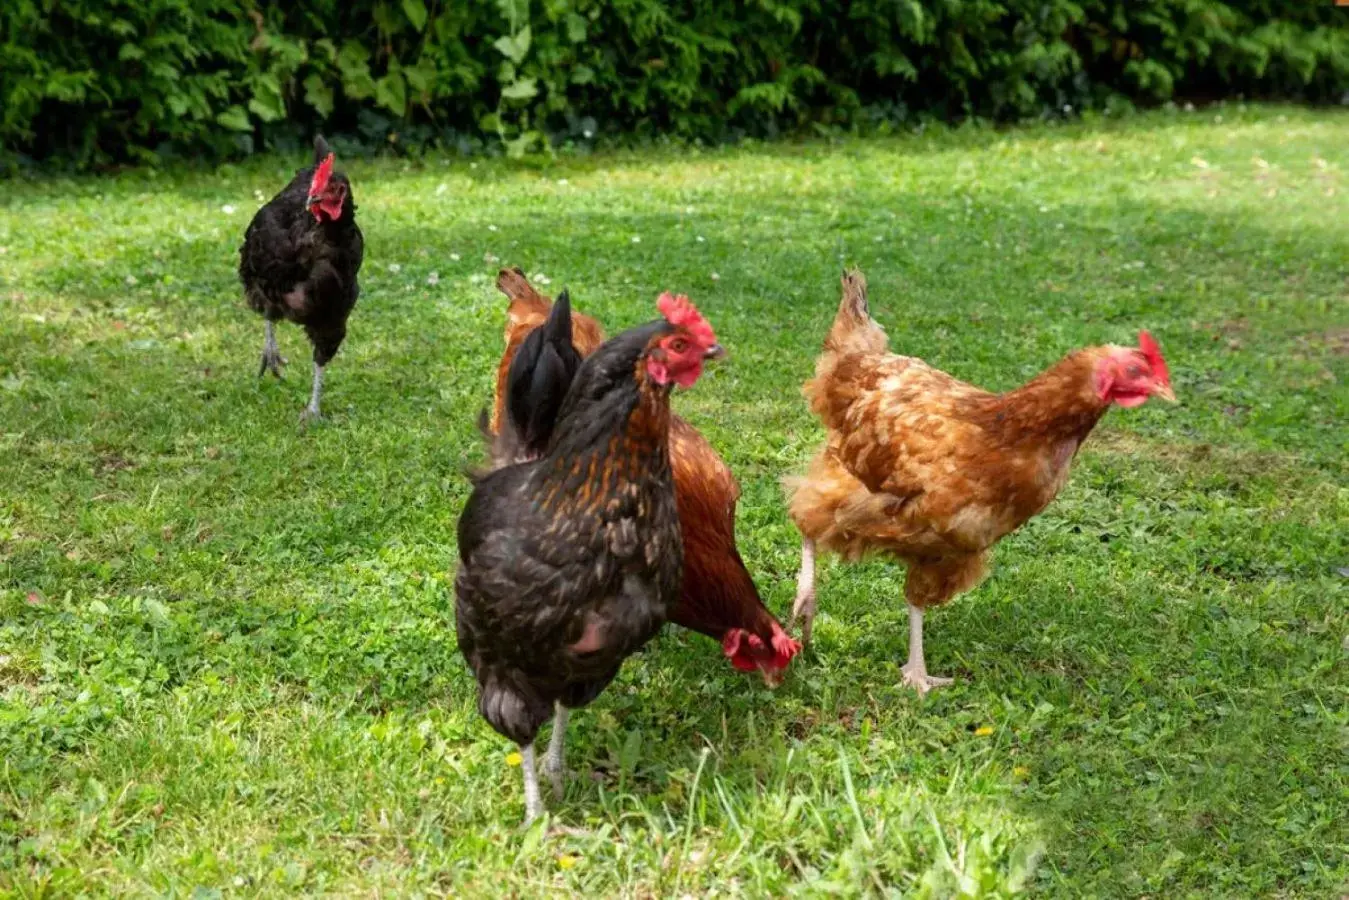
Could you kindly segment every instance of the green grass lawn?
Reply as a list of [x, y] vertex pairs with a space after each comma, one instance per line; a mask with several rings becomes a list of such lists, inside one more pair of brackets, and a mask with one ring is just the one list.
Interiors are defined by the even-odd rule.
[[[302, 161], [272, 158], [209, 172], [8, 183], [0, 209], [0, 892], [9, 895], [541, 895], [557, 888], [599, 896], [886, 894], [941, 897], [1033, 891], [1056, 896], [1334, 896], [1349, 884], [1349, 465], [1349, 114], [1232, 107], [1096, 126], [935, 133], [895, 140], [601, 156], [534, 166], [456, 159], [348, 163], [367, 245], [362, 298], [328, 378], [323, 425], [296, 427], [308, 390], [308, 349], [298, 328], [280, 330], [287, 379], [256, 379], [263, 326], [243, 304], [234, 269], [245, 224]], [[674, 404], [711, 438], [741, 479], [740, 546], [771, 608], [787, 611], [800, 550], [778, 479], [803, 467], [823, 433], [799, 395], [837, 304], [840, 269], [860, 264], [892, 346], [992, 389], [1012, 388], [1081, 344], [1134, 343], [1139, 326], [1158, 336], [1183, 403], [1112, 411], [1093, 436], [1058, 502], [1000, 545], [988, 582], [927, 619], [928, 667], [957, 683], [922, 699], [898, 686], [908, 631], [896, 566], [823, 564], [815, 642], [777, 692], [731, 670], [710, 641], [671, 628], [572, 724], [568, 796], [551, 811], [569, 833], [521, 832], [523, 797], [510, 746], [483, 722], [452, 629], [454, 531], [501, 342], [504, 302], [491, 283], [502, 263], [541, 273], [614, 331], [651, 318], [661, 289], [689, 292], [732, 354]]]

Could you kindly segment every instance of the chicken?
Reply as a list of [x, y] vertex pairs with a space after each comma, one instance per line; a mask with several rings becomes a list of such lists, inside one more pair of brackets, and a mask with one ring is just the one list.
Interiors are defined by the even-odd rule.
[[663, 318], [628, 331], [605, 343], [584, 361], [568, 391], [546, 454], [536, 460], [500, 468], [478, 479], [457, 526], [460, 563], [455, 582], [457, 631], [460, 648], [479, 684], [479, 710], [493, 728], [521, 746], [527, 822], [541, 813], [533, 744], [541, 725], [556, 715], [545, 766], [556, 793], [561, 793], [563, 741], [569, 710], [587, 705], [613, 680], [624, 660], [657, 634], [679, 592], [683, 554], [669, 458], [669, 394], [674, 384], [689, 388], [700, 377], [704, 361], [722, 354], [712, 329], [687, 298], [663, 294], [658, 302]]
[[337, 352], [346, 335], [346, 322], [359, 296], [358, 274], [363, 260], [363, 236], [355, 220], [355, 205], [348, 177], [333, 169], [333, 155], [320, 135], [314, 139], [314, 166], [299, 170], [289, 185], [254, 214], [240, 250], [239, 274], [249, 306], [265, 318], [265, 340], [258, 377], [269, 371], [279, 378], [285, 361], [279, 353], [274, 330], [275, 323], [284, 319], [302, 325], [312, 345], [314, 370], [310, 402], [301, 417], [303, 421], [319, 419], [324, 368]]
[[[685, 549], [682, 594], [670, 613], [670, 621], [720, 642], [723, 654], [739, 671], [759, 672], [770, 687], [780, 683], [799, 646], [764, 605], [735, 544], [735, 511], [741, 489], [729, 468], [703, 436], [683, 419], [671, 416], [670, 442], [676, 497]], [[493, 453], [497, 466], [528, 457], [539, 449], [520, 439], [519, 432], [530, 429], [518, 424], [528, 417], [546, 421], [536, 408], [551, 402], [537, 377], [542, 334], [549, 326], [536, 330], [549, 316], [550, 302], [535, 291], [518, 269], [501, 271], [497, 285], [510, 300], [505, 353], [498, 371], [494, 413], [496, 432]], [[587, 355], [603, 338], [596, 320], [571, 311], [576, 352]], [[518, 393], [511, 391], [511, 379], [531, 390]], [[551, 340], [555, 344], [562, 330], [559, 322]], [[560, 359], [562, 352], [557, 346], [550, 353]]]
[[1153, 395], [1174, 402], [1167, 366], [1155, 341], [1142, 331], [1137, 350], [1110, 345], [1079, 350], [1016, 390], [996, 395], [964, 383], [916, 359], [888, 353], [886, 335], [869, 316], [864, 276], [856, 270], [843, 276], [842, 301], [812, 378], [802, 391], [827, 430], [827, 440], [803, 478], [786, 479], [790, 515], [803, 536], [802, 562], [792, 618], [803, 620], [803, 639], [808, 641], [815, 609], [814, 566], [817, 547], [853, 560], [872, 550], [891, 554], [908, 566], [904, 589], [910, 629], [908, 663], [902, 668], [905, 683], [922, 693], [951, 681], [927, 674], [922, 641], [923, 611], [973, 587], [982, 579], [992, 545], [1044, 509], [1063, 487], [1078, 447], [1112, 404], [1134, 408]]

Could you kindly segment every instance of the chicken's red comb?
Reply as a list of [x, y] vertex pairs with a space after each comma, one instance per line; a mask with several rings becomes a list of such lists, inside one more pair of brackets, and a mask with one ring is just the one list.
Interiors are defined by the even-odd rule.
[[334, 160], [334, 154], [330, 152], [317, 166], [314, 173], [309, 191], [311, 196], [321, 194], [326, 188], [331, 177]]
[[801, 644], [787, 635], [775, 626], [775, 633], [771, 641], [775, 652], [775, 665], [779, 668], [785, 668], [796, 654], [801, 650]]
[[668, 292], [663, 292], [658, 299], [658, 309], [670, 324], [683, 328], [689, 332], [696, 343], [705, 348], [712, 347], [717, 341], [711, 326], [686, 295], [674, 295]]
[[1154, 376], [1164, 384], [1169, 384], [1169, 371], [1158, 344], [1148, 331], [1142, 329], [1139, 334], [1139, 350], [1147, 360], [1152, 370]]

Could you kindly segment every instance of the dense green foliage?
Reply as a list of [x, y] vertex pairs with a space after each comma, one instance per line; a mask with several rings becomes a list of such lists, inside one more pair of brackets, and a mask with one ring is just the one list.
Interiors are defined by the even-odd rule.
[[[301, 152], [193, 174], [148, 172], [13, 184], [0, 219], [0, 897], [132, 896], [551, 897], [556, 889], [594, 897], [989, 896], [1029, 883], [1045, 896], [1335, 898], [1349, 881], [1349, 674], [1342, 642], [1349, 629], [1349, 467], [1342, 424], [1349, 420], [1349, 115], [1230, 107], [1086, 126], [924, 131], [922, 136], [567, 158], [540, 169], [497, 160], [355, 160], [349, 165], [368, 242], [361, 301], [328, 379], [325, 425], [296, 429], [308, 388], [306, 339], [290, 325], [278, 334], [292, 365], [284, 381], [256, 378], [263, 325], [244, 305], [233, 269], [244, 223], [305, 155]], [[837, 306], [840, 269], [860, 264], [892, 346], [994, 390], [1015, 387], [1076, 346], [1157, 335], [1182, 403], [1111, 411], [1083, 448], [1061, 497], [997, 548], [989, 581], [927, 617], [928, 665], [957, 683], [922, 699], [899, 686], [908, 628], [894, 564], [822, 565], [815, 641], [775, 693], [729, 667], [713, 641], [668, 628], [570, 728], [568, 797], [550, 808], [569, 834], [520, 833], [521, 787], [508, 744], [482, 722], [451, 622], [455, 526], [481, 446], [474, 419], [490, 393], [506, 305], [491, 283], [500, 264], [518, 264], [615, 330], [651, 318], [659, 290], [688, 291], [731, 353], [674, 403], [718, 447], [740, 479], [739, 546], [771, 609], [789, 608], [800, 551], [778, 480], [803, 468], [823, 434], [799, 393]]]
[[711, 141], [806, 128], [877, 130], [924, 118], [989, 117], [1004, 120], [1187, 98], [1275, 95], [1320, 102], [1337, 101], [1349, 90], [1349, 13], [1326, 2], [1261, 0], [769, 0], [733, 4], [708, 0], [360, 0], [318, 0], [258, 5], [210, 0], [15, 0], [0, 9], [0, 136], [12, 159], [62, 157], [79, 164], [202, 154], [218, 157], [270, 146], [285, 148], [317, 129], [348, 135], [359, 146], [502, 146], [513, 153], [618, 134], [666, 134]]

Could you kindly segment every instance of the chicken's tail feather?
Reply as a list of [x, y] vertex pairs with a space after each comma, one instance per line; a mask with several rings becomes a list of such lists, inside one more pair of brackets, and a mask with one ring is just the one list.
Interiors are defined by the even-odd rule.
[[507, 377], [505, 412], [494, 452], [499, 461], [506, 457], [512, 461], [539, 456], [546, 450], [564, 400], [582, 360], [573, 345], [571, 312], [568, 292], [563, 290], [544, 323], [525, 338], [511, 363]]
[[836, 398], [831, 397], [837, 370], [843, 360], [853, 355], [886, 352], [887, 340], [884, 330], [870, 317], [865, 278], [859, 269], [844, 272], [841, 280], [842, 294], [837, 313], [816, 363], [815, 376], [804, 383], [803, 392], [813, 410], [827, 426], [833, 427], [831, 420], [835, 415]]
[[499, 269], [496, 287], [513, 303], [522, 303], [538, 307], [545, 307], [548, 302], [529, 282], [525, 273], [519, 266]]
[[870, 315], [866, 280], [859, 268], [843, 272], [841, 280], [841, 299], [835, 319], [825, 343], [824, 351], [826, 355], [831, 353], [840, 355], [849, 353], [883, 351], [886, 347], [885, 333]]

